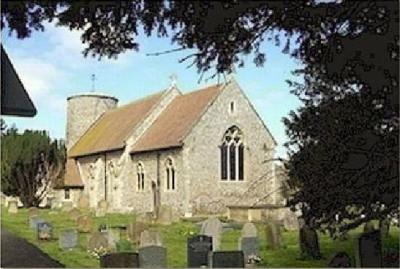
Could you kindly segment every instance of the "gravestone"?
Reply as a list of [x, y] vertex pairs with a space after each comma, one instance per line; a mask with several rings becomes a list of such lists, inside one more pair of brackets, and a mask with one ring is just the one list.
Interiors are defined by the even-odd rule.
[[159, 246], [148, 246], [146, 247], [140, 248], [138, 252], [139, 254], [139, 264], [141, 268], [166, 268], [167, 266], [167, 251], [165, 247]]
[[104, 217], [107, 212], [108, 206], [108, 202], [104, 200], [100, 200], [102, 201], [99, 201], [96, 209], [96, 217]]
[[85, 195], [83, 195], [79, 198], [78, 203], [78, 208], [83, 209], [88, 209], [90, 207], [90, 203], [88, 197]]
[[68, 213], [70, 217], [73, 221], [77, 221], [78, 218], [81, 214], [80, 210], [75, 207], [68, 212]]
[[140, 247], [153, 246], [162, 246], [162, 240], [161, 235], [156, 231], [146, 230], [142, 232], [140, 236]]
[[371, 232], [362, 234], [355, 240], [355, 244], [354, 251], [355, 257], [356, 267], [381, 267], [382, 263], [382, 247], [380, 231], [376, 230]]
[[120, 234], [118, 230], [112, 229], [107, 229], [104, 233], [106, 234], [108, 242], [108, 248], [114, 250], [116, 250], [116, 245], [117, 243], [120, 239]]
[[315, 230], [310, 228], [306, 225], [304, 225], [304, 226], [300, 228], [299, 233], [300, 249], [303, 256], [309, 256], [313, 258], [314, 259], [320, 259], [321, 255], [319, 245], [318, 236]]
[[34, 230], [35, 231], [37, 231], [37, 225], [40, 223], [44, 223], [45, 221], [44, 219], [38, 216], [33, 216], [29, 218], [29, 224], [30, 228]]
[[290, 231], [298, 230], [299, 228], [299, 222], [297, 217], [295, 213], [291, 211], [288, 211], [284, 214], [283, 223], [285, 230]]
[[39, 209], [36, 207], [31, 207], [29, 208], [28, 209], [28, 217], [37, 216], [39, 215]]
[[388, 219], [383, 219], [385, 220], [380, 220], [379, 223], [379, 229], [381, 233], [382, 238], [383, 237], [387, 237], [389, 234], [390, 224], [390, 220]]
[[87, 233], [91, 231], [93, 226], [93, 222], [90, 216], [86, 215], [82, 215], [78, 217], [76, 222], [77, 224], [77, 228], [78, 232], [83, 233]]
[[245, 223], [243, 227], [241, 232], [241, 236], [242, 238], [247, 237], [257, 237], [258, 235], [257, 229], [255, 225], [252, 223]]
[[165, 225], [169, 225], [172, 223], [173, 219], [173, 212], [171, 207], [169, 206], [164, 205], [160, 207], [159, 213], [157, 218], [157, 222], [160, 224]]
[[210, 252], [209, 257], [209, 267], [214, 268], [244, 268], [245, 264], [244, 257], [244, 255], [242, 251], [218, 251], [214, 252]]
[[8, 203], [8, 213], [14, 214], [18, 213], [18, 204], [17, 200], [10, 200]]
[[220, 246], [220, 239], [222, 231], [222, 224], [219, 219], [215, 217], [211, 217], [204, 221], [201, 228], [200, 234], [205, 235], [212, 237], [213, 244], [213, 250], [219, 250]]
[[333, 256], [328, 265], [328, 267], [333, 268], [346, 268], [351, 267], [351, 259], [349, 255], [345, 252], [338, 252]]
[[276, 222], [270, 221], [271, 222], [267, 222], [265, 228], [266, 239], [268, 247], [272, 249], [279, 249], [281, 246], [281, 234], [280, 227]]
[[208, 253], [212, 251], [212, 237], [207, 236], [203, 235], [198, 235], [188, 239], [187, 244], [187, 266], [190, 267], [199, 267], [208, 265]]
[[61, 211], [62, 210], [64, 212], [69, 212], [72, 208], [73, 210], [73, 202], [71, 201], [62, 201]]
[[68, 250], [72, 249], [76, 247], [78, 243], [78, 234], [77, 230], [73, 229], [69, 229], [62, 231], [59, 236], [59, 246], [61, 249]]
[[139, 268], [139, 262], [138, 253], [134, 253], [125, 252], [121, 253], [109, 253], [104, 255], [100, 257], [100, 267], [103, 268]]
[[51, 224], [47, 222], [42, 222], [37, 224], [37, 234], [38, 240], [51, 240], [52, 238], [52, 234], [53, 228]]
[[99, 232], [95, 232], [93, 233], [92, 233], [88, 241], [87, 248], [89, 251], [93, 251], [100, 248], [107, 249], [108, 249], [108, 240], [107, 236], [103, 233]]
[[250, 263], [249, 258], [252, 256], [259, 256], [259, 241], [258, 237], [244, 237], [240, 239], [240, 243], [239, 250], [243, 251], [245, 261], [246, 265], [248, 263]]

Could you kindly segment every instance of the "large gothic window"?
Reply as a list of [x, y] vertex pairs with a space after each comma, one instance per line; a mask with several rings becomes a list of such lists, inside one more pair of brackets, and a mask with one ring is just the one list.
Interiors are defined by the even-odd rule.
[[145, 185], [144, 184], [144, 170], [142, 162], [137, 165], [137, 191], [144, 190]]
[[220, 148], [220, 153], [221, 161], [220, 159], [221, 167], [221, 180], [237, 180], [242, 181], [244, 178], [244, 147], [242, 137], [242, 133], [240, 129], [235, 126], [231, 126], [225, 133]]
[[171, 158], [168, 158], [166, 162], [166, 189], [169, 190], [175, 190], [176, 186], [175, 177], [175, 170], [173, 162]]

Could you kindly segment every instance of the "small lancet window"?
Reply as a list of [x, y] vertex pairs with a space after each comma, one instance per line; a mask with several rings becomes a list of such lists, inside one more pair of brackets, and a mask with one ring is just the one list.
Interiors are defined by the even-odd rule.
[[137, 166], [137, 191], [144, 190], [145, 185], [144, 180], [144, 169], [142, 164], [140, 162]]
[[70, 189], [68, 188], [67, 187], [64, 191], [64, 199], [66, 200], [70, 200]]
[[221, 180], [240, 181], [244, 181], [244, 147], [242, 137], [242, 132], [237, 126], [233, 126], [225, 132], [222, 142], [222, 145], [220, 146]]
[[230, 113], [234, 113], [235, 109], [235, 104], [232, 100], [232, 102], [230, 102]]
[[176, 186], [175, 175], [175, 170], [173, 162], [171, 158], [168, 158], [166, 162], [166, 189], [169, 190], [175, 190]]

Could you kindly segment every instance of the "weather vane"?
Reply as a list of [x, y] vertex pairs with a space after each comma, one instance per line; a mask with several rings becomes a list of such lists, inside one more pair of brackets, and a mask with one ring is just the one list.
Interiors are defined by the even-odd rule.
[[92, 92], [96, 91], [95, 90], [95, 81], [96, 79], [95, 74], [93, 74], [91, 75], [92, 85]]

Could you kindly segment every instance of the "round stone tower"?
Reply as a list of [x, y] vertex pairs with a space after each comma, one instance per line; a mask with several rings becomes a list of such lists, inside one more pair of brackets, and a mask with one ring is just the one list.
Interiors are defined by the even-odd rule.
[[112, 96], [95, 92], [88, 93], [84, 93], [71, 96], [67, 98], [67, 116], [66, 139], [66, 145], [68, 151], [95, 121], [105, 112], [109, 110], [117, 107], [118, 99]]

